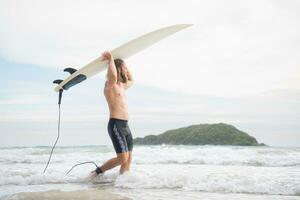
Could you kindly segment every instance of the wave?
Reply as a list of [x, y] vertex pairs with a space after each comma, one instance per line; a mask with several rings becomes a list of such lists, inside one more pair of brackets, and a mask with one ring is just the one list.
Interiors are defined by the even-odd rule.
[[95, 161], [99, 164], [104, 162], [108, 159], [115, 155], [113, 147], [74, 147], [62, 148], [58, 147], [55, 151], [48, 170], [46, 174], [41, 174], [47, 160], [49, 148], [42, 147], [36, 148], [12, 148], [0, 149], [0, 187], [13, 186], [26, 187], [32, 185], [44, 185], [48, 187], [49, 185], [74, 184], [103, 184], [108, 183], [117, 188], [132, 188], [149, 189], [164, 188], [179, 189], [189, 191], [219, 192], [226, 193], [242, 193], [259, 194], [282, 195], [300, 195], [300, 148], [250, 147], [216, 146], [176, 146], [164, 145], [162, 146], [135, 146], [133, 155], [132, 172], [119, 176], [116, 169], [105, 173], [105, 175], [92, 181], [85, 178], [90, 171], [94, 169], [94, 166], [88, 165], [81, 166], [73, 170], [71, 174], [67, 176], [63, 173], [70, 169], [74, 164], [85, 161]]
[[69, 177], [61, 172], [49, 169], [49, 173], [45, 174], [38, 173], [34, 170], [20, 170], [16, 169], [14, 172], [0, 171], [0, 186], [14, 185], [23, 186], [33, 185], [74, 184], [108, 184], [114, 187], [120, 188], [139, 189], [180, 189], [186, 191], [216, 192], [227, 193], [242, 193], [257, 194], [280, 195], [299, 195], [300, 171], [299, 169], [286, 170], [285, 167], [277, 168], [242, 166], [236, 166], [182, 165], [172, 164], [168, 165], [152, 164], [143, 166], [133, 165], [131, 172], [119, 176], [117, 169], [107, 172], [102, 176], [92, 180], [86, 178], [91, 167], [86, 166], [84, 169], [76, 169]]
[[269, 147], [243, 147], [221, 146], [200, 146], [196, 147], [190, 146], [142, 146], [135, 153], [135, 162], [138, 164], [190, 164], [213, 165], [228, 165], [257, 166], [280, 167], [287, 167], [300, 166], [300, 149], [271, 148]]
[[162, 188], [179, 189], [187, 191], [215, 192], [224, 193], [238, 193], [257, 194], [280, 195], [300, 195], [300, 189], [299, 185], [300, 181], [299, 170], [296, 170], [292, 173], [285, 173], [283, 169], [273, 168], [272, 172], [261, 168], [258, 171], [256, 167], [221, 167], [217, 166], [193, 167], [194, 166], [183, 167], [182, 169], [170, 166], [167, 168], [160, 166], [156, 167], [152, 166], [152, 171], [139, 169], [139, 170], [120, 176], [116, 179], [115, 186], [120, 188], [141, 189], [158, 189]]
[[[296, 167], [300, 166], [300, 148], [283, 148], [261, 147], [244, 147], [222, 146], [174, 146], [164, 145], [162, 146], [138, 146], [134, 147], [134, 158], [133, 162], [140, 165], [147, 164], [184, 164], [207, 165], [261, 166], [276, 167]], [[65, 163], [82, 162], [88, 160], [93, 160], [98, 159], [101, 163], [106, 159], [115, 155], [114, 151], [112, 147], [98, 146], [93, 147], [59, 147], [54, 151], [52, 163]], [[15, 164], [41, 164], [45, 163], [51, 150], [44, 147], [42, 148], [26, 148], [0, 149], [0, 164], [8, 165]]]

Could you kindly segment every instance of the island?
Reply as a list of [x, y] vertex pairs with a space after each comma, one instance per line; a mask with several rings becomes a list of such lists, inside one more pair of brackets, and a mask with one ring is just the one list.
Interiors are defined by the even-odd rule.
[[231, 125], [223, 123], [219, 123], [215, 124], [205, 124], [193, 125], [176, 129], [166, 131], [158, 135], [149, 135], [142, 138], [139, 137], [134, 139], [134, 144], [141, 145], [159, 145], [163, 144], [174, 145], [226, 145], [249, 146], [261, 146], [265, 144], [261, 143], [258, 143], [256, 139], [248, 134], [238, 129]]

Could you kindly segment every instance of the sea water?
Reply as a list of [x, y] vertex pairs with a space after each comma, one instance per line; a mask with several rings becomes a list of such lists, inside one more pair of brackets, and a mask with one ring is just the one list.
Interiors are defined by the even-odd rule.
[[180, 146], [163, 145], [159, 146], [134, 146], [131, 171], [122, 175], [118, 173], [118, 167], [92, 180], [86, 178], [90, 171], [96, 169], [93, 164], [82, 165], [75, 168], [66, 176], [66, 172], [75, 164], [87, 161], [95, 161], [98, 165], [115, 156], [114, 149], [110, 146], [58, 147], [54, 151], [51, 162], [46, 173], [42, 174], [49, 155], [51, 147], [22, 147], [0, 148], [0, 199], [125, 199], [150, 200], [155, 199], [249, 199], [300, 199], [300, 148], [262, 146], [256, 147], [220, 146]]

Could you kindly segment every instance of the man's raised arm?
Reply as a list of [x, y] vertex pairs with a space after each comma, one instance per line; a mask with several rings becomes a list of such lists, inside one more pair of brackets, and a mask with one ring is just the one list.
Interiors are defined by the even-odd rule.
[[126, 84], [125, 85], [125, 89], [127, 89], [132, 86], [133, 82], [133, 78], [131, 73], [128, 67], [126, 67], [127, 69], [127, 79], [128, 77]]
[[114, 61], [113, 57], [109, 51], [107, 51], [102, 53], [102, 60], [108, 60], [108, 67], [107, 72], [108, 84], [111, 85], [117, 83], [117, 71]]

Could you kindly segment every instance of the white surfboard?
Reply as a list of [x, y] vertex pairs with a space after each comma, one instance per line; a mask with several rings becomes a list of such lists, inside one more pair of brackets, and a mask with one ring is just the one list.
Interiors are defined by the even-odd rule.
[[[188, 27], [192, 26], [192, 24], [180, 24], [176, 25], [165, 27], [151, 32], [141, 36], [126, 43], [110, 51], [115, 59], [119, 58], [121, 59], [125, 59], [141, 51], [163, 39], [179, 31]], [[66, 90], [73, 86], [102, 71], [106, 69], [108, 65], [106, 61], [102, 61], [102, 57], [98, 57], [98, 58], [92, 61], [80, 69], [76, 70], [72, 68], [67, 68], [64, 70], [72, 74], [64, 80], [57, 80], [53, 82], [59, 85], [54, 89], [57, 93], [60, 89]]]

